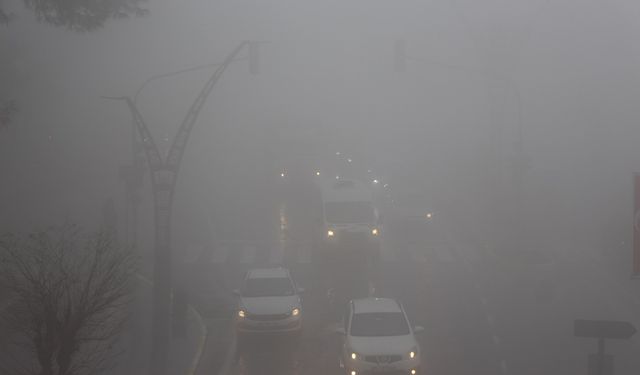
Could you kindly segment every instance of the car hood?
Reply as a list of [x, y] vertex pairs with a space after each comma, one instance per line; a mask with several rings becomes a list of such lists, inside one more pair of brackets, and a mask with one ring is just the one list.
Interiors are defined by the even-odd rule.
[[288, 313], [295, 308], [300, 308], [300, 300], [299, 296], [296, 295], [292, 296], [280, 296], [258, 297], [240, 297], [239, 307], [251, 314], [277, 314]]
[[404, 355], [418, 345], [413, 335], [402, 335], [404, 336], [372, 337], [349, 337], [348, 346], [354, 351], [362, 355], [384, 355], [397, 354]]

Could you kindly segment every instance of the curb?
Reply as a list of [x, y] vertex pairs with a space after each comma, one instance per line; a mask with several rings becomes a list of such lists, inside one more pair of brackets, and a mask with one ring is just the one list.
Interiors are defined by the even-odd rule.
[[[190, 366], [184, 375], [194, 375], [199, 367], [203, 352], [204, 347], [206, 343], [208, 336], [208, 331], [206, 326], [201, 316], [195, 308], [189, 303], [189, 309], [195, 317], [197, 322], [200, 327], [201, 334], [197, 345], [196, 352], [193, 358]], [[139, 279], [153, 287], [153, 282], [144, 276], [140, 274], [135, 274]]]
[[194, 356], [190, 368], [187, 370], [186, 375], [195, 375], [199, 367], [202, 356], [208, 337], [208, 330], [201, 316], [195, 308], [191, 305], [189, 305], [189, 309], [196, 318], [197, 322], [200, 327], [201, 332], [195, 355]]

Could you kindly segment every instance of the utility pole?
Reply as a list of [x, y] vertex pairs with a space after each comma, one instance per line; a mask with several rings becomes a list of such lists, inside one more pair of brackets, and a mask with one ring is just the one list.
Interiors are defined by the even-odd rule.
[[[134, 101], [128, 97], [111, 97], [107, 99], [124, 100], [133, 116], [133, 121], [141, 139], [141, 144], [146, 155], [152, 182], [154, 205], [155, 243], [153, 280], [154, 284], [153, 291], [152, 346], [149, 373], [153, 375], [165, 375], [167, 369], [171, 336], [171, 313], [172, 265], [171, 242], [171, 221], [173, 200], [178, 172], [190, 133], [205, 102], [227, 67], [233, 62], [240, 51], [246, 46], [250, 46], [258, 42], [243, 41], [234, 49], [218, 67], [206, 82], [184, 118], [172, 142], [166, 159], [163, 159], [157, 146], [147, 126]], [[136, 94], [140, 93], [141, 87]], [[255, 57], [257, 62], [257, 52]]]
[[143, 179], [144, 169], [143, 165], [144, 151], [138, 139], [135, 123], [132, 123], [131, 136], [131, 154], [132, 160], [131, 164], [121, 166], [119, 170], [120, 179], [125, 183], [125, 204], [124, 229], [125, 243], [131, 246], [135, 249], [137, 246], [137, 226], [138, 210], [140, 202], [140, 189], [143, 184]]

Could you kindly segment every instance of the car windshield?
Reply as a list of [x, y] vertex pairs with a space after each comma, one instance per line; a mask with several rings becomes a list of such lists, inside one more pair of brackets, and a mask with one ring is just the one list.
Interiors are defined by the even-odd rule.
[[355, 223], [373, 223], [375, 219], [374, 209], [370, 201], [350, 201], [348, 202], [327, 202], [324, 204], [325, 218], [328, 223], [338, 224]]
[[350, 335], [358, 337], [393, 336], [409, 335], [410, 331], [405, 316], [400, 312], [380, 312], [378, 313], [362, 313], [354, 314], [351, 324]]
[[256, 297], [279, 296], [290, 296], [294, 294], [293, 286], [291, 282], [288, 278], [251, 278], [246, 281], [244, 287], [241, 292], [242, 296], [247, 297]]

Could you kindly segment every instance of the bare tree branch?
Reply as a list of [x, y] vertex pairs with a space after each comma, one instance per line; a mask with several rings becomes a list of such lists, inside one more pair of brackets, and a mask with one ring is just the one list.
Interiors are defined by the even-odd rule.
[[82, 32], [86, 32], [93, 31], [102, 27], [107, 20], [117, 18], [124, 18], [132, 16], [139, 17], [147, 14], [148, 10], [140, 5], [146, 0], [96, 0], [92, 1], [80, 0], [24, 0], [25, 6], [34, 12], [38, 20], [56, 26], [65, 27], [73, 31]]
[[[36, 369], [25, 373], [53, 375], [69, 375], [92, 374], [109, 366], [115, 356], [114, 343], [122, 331], [127, 315], [127, 308], [132, 299], [133, 281], [136, 269], [135, 259], [130, 251], [119, 246], [109, 231], [103, 230], [83, 239], [78, 228], [72, 225], [65, 225], [60, 228], [37, 232], [26, 236], [7, 235], [0, 239], [0, 257], [3, 261], [2, 276], [11, 293], [12, 303], [1, 318], [19, 340], [12, 347], [30, 355], [28, 360], [37, 363]], [[27, 363], [14, 369], [28, 369], [32, 363]]]

